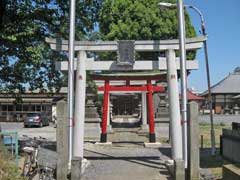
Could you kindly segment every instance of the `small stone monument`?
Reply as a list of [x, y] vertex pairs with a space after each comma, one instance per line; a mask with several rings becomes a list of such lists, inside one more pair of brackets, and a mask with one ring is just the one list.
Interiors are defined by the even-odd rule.
[[159, 98], [157, 106], [155, 110], [155, 118], [159, 118], [166, 117], [169, 115], [168, 104], [167, 99], [167, 95], [164, 93], [160, 93], [162, 94], [158, 94], [158, 98]]
[[99, 139], [99, 138], [101, 131], [100, 124], [101, 120], [97, 110], [97, 108], [94, 101], [95, 95], [91, 93], [87, 93], [87, 97], [85, 109], [85, 137], [88, 139]]
[[86, 105], [86, 109], [85, 116], [86, 120], [84, 121], [95, 121], [96, 118], [100, 118], [98, 113], [97, 111], [97, 107], [95, 105], [94, 100], [89, 98], [90, 99], [87, 99]]
[[224, 109], [224, 114], [229, 115], [231, 110], [227, 104], [226, 107]]
[[239, 104], [235, 104], [235, 106], [233, 108], [233, 113], [236, 115], [240, 114], [240, 109], [238, 105]]

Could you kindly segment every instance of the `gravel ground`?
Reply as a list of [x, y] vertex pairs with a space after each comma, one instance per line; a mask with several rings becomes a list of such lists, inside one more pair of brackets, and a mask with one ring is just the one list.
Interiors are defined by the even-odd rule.
[[114, 133], [108, 135], [108, 140], [113, 142], [112, 147], [105, 147], [88, 143], [85, 146], [85, 158], [90, 160], [90, 167], [86, 169], [83, 180], [122, 180], [126, 179], [137, 180], [164, 180], [171, 179], [168, 171], [165, 166], [165, 162], [168, 158], [168, 154], [166, 154], [166, 149], [168, 153], [170, 152], [170, 148], [155, 149], [149, 148], [144, 148], [143, 143], [149, 141], [146, 135], [138, 135], [139, 128], [115, 128]]
[[[222, 124], [220, 123], [227, 124], [231, 124], [233, 122], [239, 122], [240, 124], [240, 115], [215, 115], [213, 116], [214, 124]], [[208, 115], [200, 115], [199, 118], [200, 123], [210, 123], [210, 116]]]
[[[165, 148], [161, 153], [159, 149], [144, 148], [143, 142], [148, 142], [148, 138], [144, 135], [138, 135], [139, 128], [118, 128], [120, 129], [115, 129], [114, 134], [109, 134], [108, 139], [113, 142], [112, 147], [103, 147], [89, 143], [85, 143], [85, 148], [84, 154], [86, 159], [90, 160], [90, 165], [85, 171], [83, 178], [83, 180], [122, 180], [126, 179], [137, 180], [169, 180], [171, 179], [167, 170], [164, 164], [165, 160], [169, 158], [164, 154], [166, 150]], [[46, 138], [50, 141], [56, 141], [56, 130], [53, 125], [41, 128], [36, 127], [28, 128], [24, 128], [22, 123], [10, 123], [0, 122], [3, 131], [18, 131], [20, 139], [24, 135], [35, 137], [41, 136]], [[167, 151], [169, 152], [169, 148]]]
[[[114, 128], [114, 134], [108, 134], [108, 140], [113, 142], [112, 147], [103, 147], [95, 145], [91, 143], [85, 143], [85, 149], [84, 154], [86, 159], [90, 160], [90, 166], [86, 169], [83, 180], [132, 180], [172, 180], [164, 164], [165, 160], [169, 157], [170, 150], [168, 146], [159, 149], [143, 148], [143, 142], [148, 142], [147, 136], [138, 134], [140, 128]], [[50, 141], [56, 141], [56, 128], [52, 125], [41, 128], [36, 127], [28, 128], [24, 128], [22, 123], [10, 123], [0, 122], [3, 131], [17, 131], [21, 140], [23, 134], [32, 137], [37, 137], [41, 136], [48, 139]], [[240, 116], [232, 115], [214, 115], [214, 123], [218, 124], [222, 123], [226, 124], [230, 124], [233, 122], [240, 122]], [[168, 125], [162, 125], [162, 123], [160, 128], [155, 129], [163, 134], [159, 137], [168, 137]], [[209, 115], [201, 115], [199, 117], [200, 123], [209, 123]]]

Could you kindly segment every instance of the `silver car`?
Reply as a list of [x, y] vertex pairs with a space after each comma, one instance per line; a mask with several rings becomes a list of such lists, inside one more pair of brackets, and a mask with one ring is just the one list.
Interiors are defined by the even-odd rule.
[[47, 115], [43, 113], [30, 113], [28, 114], [27, 115], [27, 116], [24, 121], [24, 127], [37, 126], [41, 127], [46, 126], [50, 125], [49, 124], [49, 120]]

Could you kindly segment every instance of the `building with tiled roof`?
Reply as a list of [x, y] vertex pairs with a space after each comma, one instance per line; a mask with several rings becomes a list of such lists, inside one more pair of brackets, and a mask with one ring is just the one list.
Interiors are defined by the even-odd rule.
[[[212, 96], [213, 104], [213, 109], [214, 107], [216, 113], [224, 113], [228, 112], [230, 113], [234, 113], [234, 109], [238, 109], [238, 108], [240, 105], [240, 67], [236, 67], [235, 70], [226, 77], [211, 87]], [[209, 91], [206, 91], [201, 95], [204, 96], [207, 100], [208, 92]]]

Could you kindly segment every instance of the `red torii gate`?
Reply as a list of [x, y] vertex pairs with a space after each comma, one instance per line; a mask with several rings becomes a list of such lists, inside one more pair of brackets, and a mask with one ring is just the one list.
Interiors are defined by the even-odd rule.
[[[103, 80], [104, 82], [104, 87], [99, 87], [98, 90], [100, 91], [104, 91], [103, 116], [102, 114], [102, 118], [101, 135], [100, 141], [103, 142], [107, 142], [107, 126], [108, 110], [109, 94], [110, 92], [127, 91], [125, 92], [134, 91], [147, 92], [148, 96], [148, 108], [149, 114], [148, 112], [149, 124], [149, 142], [151, 143], [156, 142], [155, 130], [154, 119], [153, 100], [153, 96], [152, 93], [155, 92], [163, 92], [165, 88], [162, 86], [156, 86], [152, 85], [152, 80], [157, 80], [161, 81], [166, 80], [166, 74], [156, 74], [134, 75], [119, 75], [113, 76], [109, 74], [102, 74], [100, 75], [92, 75], [93, 80]], [[131, 80], [145, 80], [147, 81], [146, 85], [136, 86], [131, 86], [130, 83]], [[112, 86], [110, 85], [110, 81], [114, 81], [118, 81], [122, 80], [126, 81], [126, 85], [120, 86]]]

